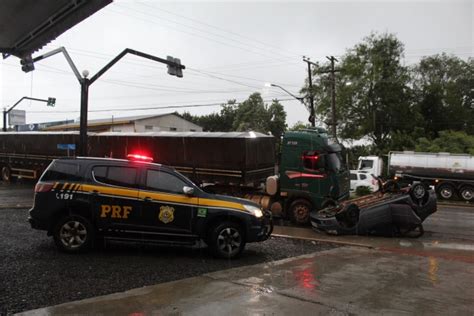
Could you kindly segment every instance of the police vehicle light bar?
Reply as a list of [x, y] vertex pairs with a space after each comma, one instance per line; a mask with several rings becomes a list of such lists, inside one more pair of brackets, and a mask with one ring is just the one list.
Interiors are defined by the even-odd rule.
[[153, 162], [153, 158], [145, 155], [137, 154], [128, 154], [127, 157], [127, 159], [135, 161], [152, 162]]

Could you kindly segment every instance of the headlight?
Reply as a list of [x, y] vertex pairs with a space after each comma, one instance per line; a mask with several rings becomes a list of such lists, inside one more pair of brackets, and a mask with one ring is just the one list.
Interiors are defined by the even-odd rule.
[[261, 209], [255, 206], [251, 205], [243, 205], [245, 209], [254, 215], [255, 217], [259, 218], [263, 216], [263, 213]]

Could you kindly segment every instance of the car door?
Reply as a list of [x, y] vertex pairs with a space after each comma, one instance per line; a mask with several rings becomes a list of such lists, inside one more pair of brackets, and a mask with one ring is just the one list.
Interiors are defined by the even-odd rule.
[[192, 233], [192, 222], [196, 212], [198, 203], [198, 198], [184, 194], [183, 188], [191, 185], [186, 180], [171, 171], [155, 168], [146, 168], [143, 172], [139, 194], [140, 199], [143, 201], [143, 208], [141, 224], [151, 233], [166, 234], [181, 234], [188, 235]]
[[138, 195], [138, 183], [139, 169], [135, 167], [125, 166], [94, 166], [92, 169], [92, 175], [95, 183], [90, 188], [92, 194], [94, 211], [97, 227], [102, 230], [123, 230], [124, 233], [136, 230], [141, 218], [141, 205]]

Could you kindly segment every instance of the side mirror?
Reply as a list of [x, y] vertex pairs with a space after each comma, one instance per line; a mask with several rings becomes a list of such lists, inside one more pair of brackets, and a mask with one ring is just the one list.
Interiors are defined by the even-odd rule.
[[193, 195], [194, 192], [194, 188], [188, 186], [184, 186], [183, 189], [184, 194], [187, 195]]

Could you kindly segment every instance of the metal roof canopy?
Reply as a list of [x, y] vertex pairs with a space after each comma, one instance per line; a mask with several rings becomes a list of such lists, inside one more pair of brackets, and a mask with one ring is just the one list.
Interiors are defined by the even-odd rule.
[[40, 49], [48, 43], [69, 29], [112, 2], [112, 0], [49, 0], [45, 1], [17, 0], [0, 0], [0, 51], [3, 55], [3, 59], [11, 55], [22, 58], [31, 54]]

